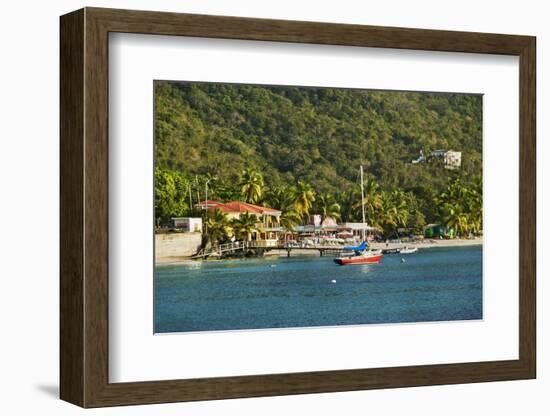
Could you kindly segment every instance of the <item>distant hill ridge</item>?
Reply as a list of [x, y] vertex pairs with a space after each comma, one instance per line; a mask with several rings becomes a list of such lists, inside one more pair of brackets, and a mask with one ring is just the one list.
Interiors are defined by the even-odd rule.
[[[438, 192], [445, 187], [450, 177], [458, 176], [469, 177], [482, 175], [482, 95], [357, 90], [347, 89], [240, 85], [236, 84], [184, 83], [157, 81], [155, 85], [155, 127], [156, 163], [158, 167], [176, 170], [188, 175], [212, 175], [228, 183], [234, 183], [244, 168], [250, 167], [262, 172], [266, 186], [282, 184], [292, 185], [303, 179], [319, 192], [337, 192], [356, 184], [359, 165], [363, 163], [368, 174], [379, 182], [382, 189], [398, 188], [407, 190], [422, 186]], [[422, 150], [426, 154], [436, 149], [462, 151], [462, 167], [453, 171], [444, 169], [439, 163], [412, 164]]]

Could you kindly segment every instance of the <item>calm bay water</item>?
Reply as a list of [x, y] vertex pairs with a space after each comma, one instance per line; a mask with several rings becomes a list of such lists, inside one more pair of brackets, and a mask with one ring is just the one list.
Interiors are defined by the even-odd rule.
[[332, 257], [296, 257], [209, 261], [186, 265], [158, 266], [155, 275], [155, 333], [199, 331], [322, 326], [482, 319], [482, 246], [465, 247], [422, 249], [415, 254], [403, 255], [406, 263], [400, 263], [401, 255], [385, 255], [379, 265], [339, 266], [333, 263]]

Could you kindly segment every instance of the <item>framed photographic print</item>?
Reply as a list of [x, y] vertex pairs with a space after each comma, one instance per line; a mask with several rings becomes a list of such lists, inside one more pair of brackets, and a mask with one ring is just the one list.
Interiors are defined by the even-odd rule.
[[536, 376], [535, 291], [535, 37], [88, 8], [61, 17], [61, 398], [84, 407], [92, 407], [523, 379]]

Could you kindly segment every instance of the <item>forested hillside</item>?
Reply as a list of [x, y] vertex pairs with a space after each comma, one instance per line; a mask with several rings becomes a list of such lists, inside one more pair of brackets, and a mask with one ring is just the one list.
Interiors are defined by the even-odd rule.
[[[161, 217], [185, 211], [194, 200], [204, 197], [204, 182], [209, 178], [209, 197], [225, 200], [245, 199], [271, 206], [284, 203], [273, 194], [305, 184], [310, 187], [313, 195], [324, 196], [338, 204], [341, 220], [357, 219], [356, 203], [359, 166], [364, 164], [370, 188], [381, 197], [396, 191], [407, 194], [423, 217], [421, 222], [437, 220], [441, 214], [441, 200], [437, 200], [454, 183], [480, 193], [482, 168], [482, 97], [478, 95], [375, 91], [323, 88], [279, 87], [202, 83], [181, 83], [160, 81], [155, 83], [155, 135], [157, 178], [157, 215]], [[412, 164], [422, 150], [427, 155], [438, 149], [462, 151], [462, 167], [456, 170], [446, 170], [440, 161]], [[253, 175], [256, 171], [261, 177], [261, 193], [250, 199], [243, 192], [243, 174]], [[162, 207], [166, 180], [176, 183], [178, 207]]]

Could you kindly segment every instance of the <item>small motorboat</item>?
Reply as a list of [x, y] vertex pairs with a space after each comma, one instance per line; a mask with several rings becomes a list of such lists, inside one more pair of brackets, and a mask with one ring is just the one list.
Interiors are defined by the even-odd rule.
[[398, 254], [400, 250], [397, 248], [392, 248], [390, 249], [384, 249], [383, 252], [385, 254]]
[[380, 262], [383, 256], [382, 252], [379, 250], [365, 250], [360, 252], [356, 252], [355, 255], [349, 257], [347, 256], [342, 256], [334, 259], [334, 262], [339, 265], [367, 264], [376, 264]]
[[410, 248], [404, 247], [404, 248], [399, 250], [399, 253], [402, 254], [410, 254], [415, 253], [419, 250], [418, 249], [417, 247]]

